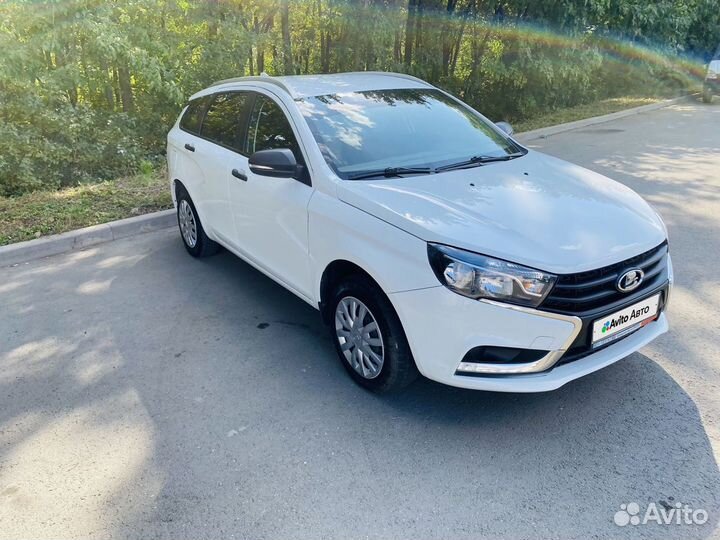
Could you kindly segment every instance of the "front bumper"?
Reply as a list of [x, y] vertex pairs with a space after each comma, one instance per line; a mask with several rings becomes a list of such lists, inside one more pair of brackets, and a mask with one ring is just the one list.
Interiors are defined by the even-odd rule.
[[[402, 322], [419, 371], [428, 378], [446, 384], [462, 388], [509, 392], [539, 392], [553, 390], [572, 380], [600, 369], [629, 355], [667, 331], [668, 325], [665, 313], [673, 280], [671, 263], [668, 257], [668, 280], [660, 289], [649, 291], [646, 296], [662, 292], [661, 313], [656, 320], [620, 339], [601, 348], [578, 354], [578, 344], [584, 340], [592, 321], [573, 316], [526, 308], [485, 300], [476, 301], [459, 295], [441, 286], [391, 294], [390, 297]], [[531, 363], [494, 363], [478, 364], [478, 372], [470, 373], [457, 370], [470, 349], [481, 346], [539, 350], [548, 353]]]
[[711, 90], [714, 94], [720, 94], [720, 76], [719, 78], [711, 79], [705, 79], [704, 83], [704, 87]]

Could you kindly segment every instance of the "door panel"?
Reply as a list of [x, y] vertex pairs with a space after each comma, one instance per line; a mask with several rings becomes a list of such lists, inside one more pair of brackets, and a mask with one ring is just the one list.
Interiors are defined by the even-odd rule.
[[195, 144], [197, 160], [203, 172], [203, 179], [193, 196], [200, 200], [196, 202], [205, 228], [211, 236], [226, 243], [235, 236], [234, 223], [230, 209], [227, 187], [227, 168], [233, 157], [233, 152], [203, 139], [199, 139]]
[[175, 127], [170, 133], [168, 137], [167, 154], [167, 158], [169, 177], [172, 181], [177, 180], [181, 181], [192, 194], [195, 190], [195, 184], [200, 184], [203, 180], [203, 172], [197, 159], [195, 153], [189, 151], [184, 147], [192, 137], [187, 133]]
[[227, 244], [234, 244], [235, 235], [235, 227], [229, 201], [228, 186], [228, 167], [240, 149], [241, 140], [240, 135], [247, 113], [246, 109], [252, 97], [248, 92], [227, 92], [214, 95], [201, 124], [200, 135], [194, 143], [196, 159], [202, 168], [204, 180], [200, 192], [200, 210], [205, 226], [215, 238]]
[[172, 129], [168, 137], [168, 159], [169, 175], [172, 180], [179, 180], [191, 194], [200, 214], [204, 215], [203, 204], [204, 199], [203, 194], [205, 179], [202, 160], [197, 151], [198, 144], [202, 145], [202, 141], [199, 137], [200, 126], [210, 99], [209, 97], [201, 97], [190, 102], [184, 112], [178, 126]]
[[[235, 223], [238, 249], [257, 264], [302, 295], [312, 297], [312, 292], [308, 252], [308, 204], [313, 191], [311, 187], [295, 179], [271, 178], [254, 174], [249, 170], [247, 157], [236, 155], [228, 171], [236, 170], [247, 177], [246, 182], [230, 174], [229, 187], [230, 202]], [[294, 151], [299, 162], [303, 162], [292, 128], [279, 105], [265, 95], [257, 94], [248, 123], [248, 130], [244, 149], [247, 154], [269, 148], [289, 148]]]

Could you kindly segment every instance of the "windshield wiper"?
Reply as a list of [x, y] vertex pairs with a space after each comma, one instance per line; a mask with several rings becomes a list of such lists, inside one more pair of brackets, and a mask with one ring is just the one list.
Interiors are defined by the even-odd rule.
[[387, 167], [389, 168], [367, 171], [363, 171], [348, 175], [348, 180], [358, 180], [376, 177], [396, 177], [408, 174], [428, 174], [434, 171], [428, 167]]
[[474, 156], [466, 160], [435, 168], [435, 172], [439, 172], [456, 169], [466, 168], [476, 166], [480, 166], [488, 163], [502, 161], [506, 161], [520, 157], [526, 154], [521, 152], [517, 152], [500, 156], [484, 156], [482, 155]]

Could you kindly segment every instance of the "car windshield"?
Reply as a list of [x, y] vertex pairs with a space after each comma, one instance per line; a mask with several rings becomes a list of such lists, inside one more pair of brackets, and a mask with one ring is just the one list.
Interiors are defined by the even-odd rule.
[[397, 89], [387, 90], [341, 93], [304, 98], [298, 104], [328, 164], [342, 178], [363, 176], [365, 172], [399, 168], [434, 168], [469, 159], [475, 156], [498, 157], [523, 151], [520, 147], [498, 132], [480, 117], [464, 105], [436, 89]]

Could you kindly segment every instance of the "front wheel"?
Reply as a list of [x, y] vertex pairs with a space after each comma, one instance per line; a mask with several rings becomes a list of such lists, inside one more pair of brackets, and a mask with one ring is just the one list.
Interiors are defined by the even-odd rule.
[[404, 388], [417, 378], [418, 372], [399, 318], [389, 300], [373, 281], [362, 275], [352, 275], [336, 287], [331, 306], [333, 315], [331, 331], [337, 352], [343, 365], [350, 375], [359, 385], [376, 392], [389, 392]]
[[704, 103], [708, 104], [712, 102], [713, 94], [712, 90], [710, 88], [706, 87], [704, 89], [702, 98]]
[[186, 190], [180, 186], [177, 193], [177, 216], [178, 224], [183, 242], [187, 251], [194, 257], [203, 257], [212, 255], [218, 252], [220, 246], [207, 236], [201, 223], [194, 204]]

